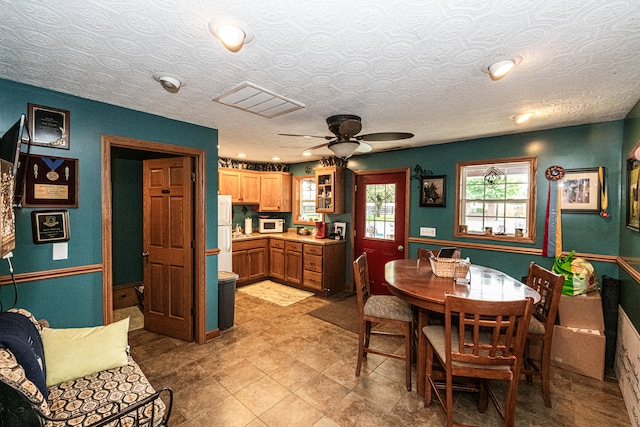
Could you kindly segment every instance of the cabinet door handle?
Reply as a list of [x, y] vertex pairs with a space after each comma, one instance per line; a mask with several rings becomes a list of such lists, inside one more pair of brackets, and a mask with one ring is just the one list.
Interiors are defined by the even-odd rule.
[[141, 253], [142, 257], [149, 257], [149, 252], [146, 251]]

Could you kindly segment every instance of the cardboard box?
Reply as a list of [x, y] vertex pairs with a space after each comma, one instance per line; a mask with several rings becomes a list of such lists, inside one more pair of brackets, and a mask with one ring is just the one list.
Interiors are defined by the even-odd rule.
[[552, 364], [567, 370], [600, 380], [604, 380], [604, 372], [606, 339], [603, 331], [567, 327], [555, 325], [552, 345], [551, 358]]
[[574, 296], [561, 295], [558, 308], [559, 325], [568, 327], [604, 331], [605, 327], [601, 297], [598, 291]]

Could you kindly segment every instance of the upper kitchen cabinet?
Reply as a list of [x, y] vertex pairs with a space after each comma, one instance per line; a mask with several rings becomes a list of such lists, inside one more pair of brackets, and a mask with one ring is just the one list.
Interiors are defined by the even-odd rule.
[[219, 168], [219, 190], [220, 194], [232, 195], [232, 203], [240, 204], [257, 205], [260, 203], [260, 173], [253, 171], [247, 171]]
[[260, 175], [260, 201], [259, 212], [292, 212], [292, 174], [281, 172], [265, 172]]
[[334, 166], [315, 168], [317, 194], [316, 201], [316, 212], [321, 213], [341, 214], [345, 212], [345, 185], [346, 169], [342, 167]]

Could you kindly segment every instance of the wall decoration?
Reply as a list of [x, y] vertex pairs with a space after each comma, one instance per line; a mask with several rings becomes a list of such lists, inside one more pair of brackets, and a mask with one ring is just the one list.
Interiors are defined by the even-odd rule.
[[600, 213], [601, 205], [602, 188], [599, 177], [599, 167], [593, 168], [567, 169], [561, 183], [561, 209], [563, 213]]
[[78, 160], [69, 158], [45, 156], [32, 154], [28, 157], [21, 153], [21, 161], [18, 169], [16, 182], [24, 182], [23, 199], [22, 206], [27, 207], [78, 207]]
[[421, 180], [420, 207], [446, 207], [446, 175], [430, 175], [428, 176], [423, 176]]
[[28, 117], [29, 129], [32, 139], [31, 144], [34, 145], [50, 147], [69, 150], [70, 138], [70, 111], [42, 106], [28, 103]]
[[334, 225], [334, 230], [335, 238], [338, 240], [344, 240], [346, 237], [346, 228], [347, 226], [345, 222], [336, 222], [332, 225]]
[[40, 244], [64, 241], [68, 241], [70, 237], [69, 228], [69, 220], [68, 211], [64, 210], [50, 210], [48, 211], [33, 211], [31, 214], [32, 223], [33, 243]]
[[632, 158], [627, 160], [627, 181], [626, 190], [627, 198], [627, 212], [626, 227], [638, 231], [640, 231], [640, 217], [639, 194], [640, 172], [640, 161]]

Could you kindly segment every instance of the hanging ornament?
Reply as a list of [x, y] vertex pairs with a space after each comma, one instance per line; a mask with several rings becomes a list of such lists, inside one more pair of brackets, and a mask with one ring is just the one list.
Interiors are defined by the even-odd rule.
[[607, 182], [604, 175], [604, 168], [599, 166], [598, 170], [601, 189], [601, 207], [600, 216], [603, 218], [609, 218], [608, 205], [608, 195]]
[[498, 184], [503, 182], [505, 178], [504, 172], [492, 166], [485, 172], [484, 176], [484, 180], [485, 184], [492, 185]]

